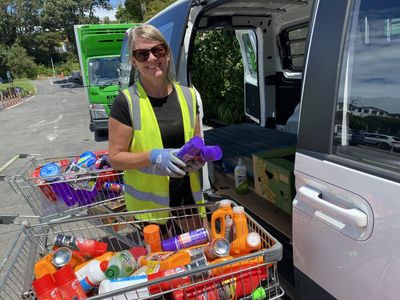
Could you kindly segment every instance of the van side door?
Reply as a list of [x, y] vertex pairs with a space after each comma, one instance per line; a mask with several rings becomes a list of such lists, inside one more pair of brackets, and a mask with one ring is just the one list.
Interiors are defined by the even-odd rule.
[[[400, 292], [398, 281], [400, 277], [399, 239], [400, 217], [400, 154], [395, 147], [379, 147], [363, 141], [362, 134], [379, 134], [398, 138], [400, 134], [400, 58], [400, 5], [399, 1], [383, 0], [378, 1], [368, 0], [320, 0], [314, 2], [314, 10], [310, 25], [310, 33], [304, 75], [300, 121], [295, 168], [297, 194], [293, 203], [293, 246], [297, 299], [398, 299]], [[357, 136], [357, 144], [352, 140]]]

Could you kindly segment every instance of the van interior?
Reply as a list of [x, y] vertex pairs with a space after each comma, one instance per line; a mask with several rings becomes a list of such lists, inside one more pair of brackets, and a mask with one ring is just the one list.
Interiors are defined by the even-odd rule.
[[[201, 38], [204, 33], [217, 30], [235, 32], [237, 40], [237, 51], [241, 52], [243, 67], [242, 93], [244, 98], [240, 113], [245, 116], [240, 123], [225, 124], [219, 120], [212, 120], [205, 118], [205, 142], [209, 145], [220, 145], [223, 151], [223, 157], [221, 161], [209, 167], [211, 184], [218, 194], [228, 196], [246, 207], [284, 246], [284, 256], [279, 268], [284, 278], [294, 286], [291, 239], [292, 235], [291, 204], [295, 192], [293, 170], [301, 92], [302, 76], [312, 1], [291, 0], [266, 1], [232, 1], [207, 4], [194, 19], [194, 29], [188, 51], [188, 75], [194, 72], [196, 58], [192, 55], [201, 55], [195, 49], [195, 39]], [[246, 167], [251, 191], [244, 195], [238, 195], [234, 190], [233, 170], [240, 156]], [[189, 77], [188, 82], [194, 85], [201, 95], [205, 95], [207, 87], [213, 83], [202, 84]], [[213, 105], [213, 99], [207, 99], [202, 97], [203, 106]]]

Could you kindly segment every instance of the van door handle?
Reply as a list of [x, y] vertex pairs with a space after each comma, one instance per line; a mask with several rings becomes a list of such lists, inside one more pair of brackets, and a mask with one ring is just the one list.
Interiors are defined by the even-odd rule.
[[348, 209], [340, 207], [325, 200], [321, 198], [322, 194], [321, 192], [317, 190], [307, 186], [303, 186], [299, 189], [299, 193], [302, 197], [302, 199], [306, 200], [312, 206], [323, 211], [328, 212], [330, 211], [340, 218], [345, 224], [360, 227], [366, 227], [367, 223], [367, 215], [359, 209], [354, 208]]

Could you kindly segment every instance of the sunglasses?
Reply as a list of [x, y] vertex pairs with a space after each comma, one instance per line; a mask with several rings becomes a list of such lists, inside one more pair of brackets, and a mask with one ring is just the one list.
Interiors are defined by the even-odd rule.
[[156, 45], [150, 49], [141, 49], [133, 50], [132, 53], [133, 57], [139, 62], [144, 62], [148, 60], [150, 53], [151, 52], [156, 58], [160, 58], [165, 56], [166, 55], [167, 47], [165, 44], [160, 44]]

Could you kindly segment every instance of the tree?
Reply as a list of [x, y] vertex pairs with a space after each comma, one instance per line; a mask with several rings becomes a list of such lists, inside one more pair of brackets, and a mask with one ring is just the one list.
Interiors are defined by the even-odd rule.
[[109, 0], [54, 0], [50, 1], [44, 1], [43, 10], [41, 21], [44, 30], [65, 32], [69, 42], [73, 45], [75, 44], [73, 25], [91, 23], [99, 23], [99, 18], [94, 15], [94, 9], [99, 8], [112, 9]]
[[145, 6], [147, 1], [145, 0], [126, 0], [125, 3], [125, 11], [126, 15], [129, 19], [130, 20], [134, 22], [143, 22], [143, 16], [144, 14], [143, 9]]
[[128, 23], [130, 22], [130, 18], [128, 14], [127, 13], [125, 6], [119, 4], [117, 8], [115, 16], [117, 21], [120, 23]]
[[143, 17], [143, 21], [147, 21], [148, 20], [162, 10], [170, 5], [176, 1], [177, 0], [151, 0], [149, 1], [145, 1], [146, 6], [145, 8], [145, 12]]

